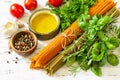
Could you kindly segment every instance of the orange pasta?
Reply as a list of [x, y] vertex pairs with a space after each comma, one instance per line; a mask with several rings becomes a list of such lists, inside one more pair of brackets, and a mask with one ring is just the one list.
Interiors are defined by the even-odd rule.
[[92, 16], [96, 14], [102, 14], [103, 15], [109, 10], [116, 5], [113, 1], [114, 0], [98, 0], [98, 2], [93, 6], [89, 9], [89, 14]]
[[103, 9], [98, 13], [101, 14], [105, 14], [106, 12], [107, 11], [112, 8], [112, 7], [116, 5], [116, 4], [112, 2], [110, 3]]

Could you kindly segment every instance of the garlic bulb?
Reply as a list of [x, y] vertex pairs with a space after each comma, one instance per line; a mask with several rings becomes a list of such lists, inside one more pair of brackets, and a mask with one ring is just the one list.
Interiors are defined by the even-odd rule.
[[6, 36], [4, 37], [11, 37], [17, 30], [18, 32], [18, 26], [16, 22], [10, 20], [6, 20], [2, 23], [1, 28], [2, 34]]

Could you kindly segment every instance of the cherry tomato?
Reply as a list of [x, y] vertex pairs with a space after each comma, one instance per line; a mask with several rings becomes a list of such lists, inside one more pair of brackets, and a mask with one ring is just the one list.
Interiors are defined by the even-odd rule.
[[24, 5], [27, 10], [34, 10], [37, 6], [38, 4], [36, 0], [24, 0]]
[[24, 8], [19, 4], [15, 3], [11, 5], [10, 8], [10, 12], [14, 17], [19, 18], [23, 16], [24, 14]]
[[55, 6], [53, 7], [57, 7], [61, 6], [62, 2], [63, 4], [63, 0], [49, 0], [50, 5]]

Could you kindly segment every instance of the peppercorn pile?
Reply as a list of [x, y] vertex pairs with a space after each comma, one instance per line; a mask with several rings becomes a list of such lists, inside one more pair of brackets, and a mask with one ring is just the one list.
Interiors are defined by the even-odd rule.
[[18, 35], [18, 36], [14, 42], [14, 47], [18, 50], [22, 51], [26, 51], [30, 49], [34, 46], [35, 43], [34, 40], [30, 34], [20, 34], [22, 35]]

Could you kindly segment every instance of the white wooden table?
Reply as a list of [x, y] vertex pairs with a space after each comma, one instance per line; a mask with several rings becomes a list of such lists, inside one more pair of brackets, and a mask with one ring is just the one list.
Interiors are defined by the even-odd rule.
[[[31, 56], [35, 55], [35, 53], [45, 46], [46, 46], [49, 41], [39, 41], [39, 43], [36, 51], [31, 55], [27, 57], [23, 57], [19, 55], [14, 52], [8, 53], [9, 52], [8, 43], [8, 39], [7, 39], [2, 35], [0, 33], [0, 80], [120, 80], [120, 63], [119, 65], [114, 67], [107, 64], [102, 68], [103, 74], [103, 76], [102, 77], [98, 77], [96, 76], [90, 71], [85, 72], [83, 71], [82, 70], [75, 75], [73, 75], [69, 72], [69, 68], [68, 68], [65, 66], [64, 66], [60, 69], [52, 76], [50, 76], [46, 75], [46, 72], [42, 70], [32, 70], [29, 68], [30, 62], [30, 60], [29, 60]], [[1, 24], [4, 19], [14, 19], [10, 14], [9, 10], [9, 6], [13, 3], [18, 3], [22, 5], [24, 0], [0, 0], [0, 22]], [[19, 20], [23, 22], [27, 24], [30, 14], [35, 11], [30, 12], [26, 10], [24, 11], [26, 12], [24, 16], [24, 17]], [[41, 7], [45, 6], [47, 0], [37, 0], [39, 4], [38, 8], [37, 9], [41, 8]], [[117, 55], [120, 55], [120, 49], [119, 47], [116, 51]], [[119, 58], [120, 60], [120, 57]]]

